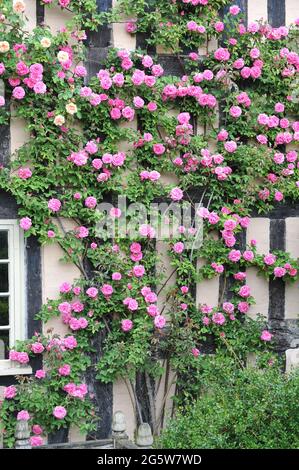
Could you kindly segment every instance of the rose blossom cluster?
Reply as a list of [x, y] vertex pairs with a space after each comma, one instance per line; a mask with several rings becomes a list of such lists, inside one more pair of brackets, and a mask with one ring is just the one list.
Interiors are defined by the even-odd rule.
[[[217, 104], [217, 101], [214, 95], [208, 93], [204, 93], [200, 86], [189, 83], [188, 80], [181, 80], [177, 85], [173, 84], [169, 84], [164, 87], [162, 93], [162, 101], [170, 100], [174, 100], [177, 98], [183, 98], [188, 96], [195, 98], [198, 104], [202, 107], [215, 108]], [[197, 79], [195, 74], [195, 80], [193, 76], [195, 84]]]
[[74, 383], [67, 383], [63, 388], [64, 391], [70, 396], [81, 399], [81, 400], [85, 398], [85, 397], [88, 392], [87, 385], [83, 383], [78, 385], [77, 385]]

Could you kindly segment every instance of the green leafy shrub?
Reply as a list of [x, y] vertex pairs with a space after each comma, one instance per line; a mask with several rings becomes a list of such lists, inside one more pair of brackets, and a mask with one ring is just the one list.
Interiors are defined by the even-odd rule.
[[225, 385], [223, 381], [211, 383], [209, 388], [192, 404], [179, 410], [175, 419], [171, 420], [159, 440], [158, 445], [163, 448], [185, 448], [190, 449], [201, 448], [236, 448], [240, 449], [269, 448], [299, 448], [299, 373], [295, 372], [290, 375], [282, 374], [278, 368], [272, 366], [264, 370], [249, 368], [230, 374]]

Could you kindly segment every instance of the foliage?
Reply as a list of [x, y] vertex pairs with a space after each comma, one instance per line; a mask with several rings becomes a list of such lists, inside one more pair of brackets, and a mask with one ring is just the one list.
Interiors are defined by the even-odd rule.
[[[204, 373], [202, 377], [203, 387], [205, 391], [196, 402], [178, 410], [177, 416], [169, 422], [158, 441], [158, 445], [163, 448], [194, 449], [216, 448], [243, 449], [282, 449], [299, 448], [299, 436], [298, 432], [299, 414], [298, 402], [296, 398], [299, 390], [299, 374], [283, 375], [277, 366], [269, 366], [263, 369], [248, 368], [243, 370], [228, 367], [223, 382], [223, 373], [216, 382], [205, 381]], [[216, 376], [209, 371], [208, 380]], [[223, 369], [223, 361], [219, 369]]]

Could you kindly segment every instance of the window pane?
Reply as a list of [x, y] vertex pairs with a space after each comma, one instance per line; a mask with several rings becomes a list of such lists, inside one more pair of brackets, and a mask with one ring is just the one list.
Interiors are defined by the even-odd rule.
[[0, 231], [0, 259], [8, 259], [8, 233], [9, 232], [1, 230], [3, 231]]
[[0, 330], [0, 360], [7, 359], [9, 359], [9, 331], [7, 330], [3, 330], [5, 331]]
[[4, 326], [9, 325], [9, 301], [8, 297], [0, 297], [0, 326]]
[[9, 287], [8, 284], [8, 264], [4, 263], [5, 264], [0, 264], [0, 292], [8, 292]]

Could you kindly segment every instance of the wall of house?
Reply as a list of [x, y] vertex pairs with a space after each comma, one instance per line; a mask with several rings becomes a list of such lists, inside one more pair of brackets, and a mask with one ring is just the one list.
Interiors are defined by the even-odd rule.
[[[256, 305], [251, 308], [250, 315], [254, 318], [257, 313], [261, 313], [270, 319], [272, 326], [282, 334], [281, 348], [294, 347], [297, 337], [299, 345], [299, 332], [296, 322], [299, 310], [298, 303], [298, 291], [299, 283], [286, 287], [278, 283], [274, 285], [256, 276], [255, 268], [250, 268], [248, 272], [248, 283], [256, 300]], [[299, 207], [274, 212], [267, 217], [254, 217], [246, 234], [246, 240], [256, 239], [258, 243], [258, 251], [265, 253], [274, 248], [284, 248], [295, 257], [299, 257]], [[42, 257], [42, 299], [45, 303], [47, 298], [56, 298], [58, 294], [58, 287], [64, 281], [71, 281], [80, 275], [73, 265], [60, 262], [62, 251], [57, 245], [41, 247]], [[298, 16], [298, 0], [242, 0], [231, 2], [240, 4], [247, 9], [248, 22], [262, 18], [273, 22], [289, 24]], [[134, 414], [127, 388], [123, 382], [119, 381], [113, 385], [113, 411], [120, 409], [124, 412], [127, 418], [127, 429], [131, 438], [135, 427]], [[218, 301], [220, 279], [216, 279], [199, 284], [196, 289], [197, 303], [206, 302], [215, 306]], [[139, 37], [132, 36], [125, 32], [124, 23], [113, 24], [112, 30], [111, 41], [114, 46], [134, 50]], [[10, 148], [12, 153], [20, 147], [28, 138], [25, 122], [12, 116], [10, 127]], [[70, 15], [57, 8], [49, 9], [45, 8], [44, 22], [49, 25], [54, 32], [63, 25]], [[28, 21], [27, 25], [28, 30], [32, 30], [41, 14], [36, 7], [36, 0], [26, 0]], [[52, 319], [43, 329], [53, 327], [58, 334], [66, 331], [65, 326], [57, 319]], [[273, 301], [279, 298], [285, 300], [279, 311], [272, 311]], [[73, 440], [82, 439], [74, 429], [71, 434]], [[99, 54], [104, 47], [99, 36], [98, 48]], [[279, 230], [280, 235], [277, 242], [277, 237], [271, 236]], [[157, 248], [163, 253], [164, 247], [160, 244]], [[169, 271], [169, 265], [165, 257], [164, 262]], [[165, 181], [169, 181], [169, 175], [164, 175]], [[71, 222], [65, 221], [66, 226], [70, 226]], [[278, 2], [281, 8], [276, 8]], [[170, 401], [167, 408], [171, 407]]]

